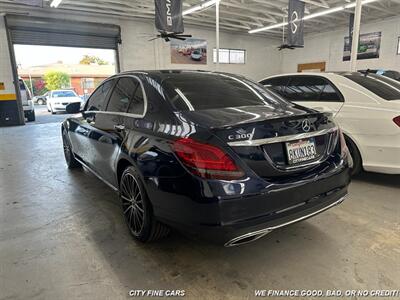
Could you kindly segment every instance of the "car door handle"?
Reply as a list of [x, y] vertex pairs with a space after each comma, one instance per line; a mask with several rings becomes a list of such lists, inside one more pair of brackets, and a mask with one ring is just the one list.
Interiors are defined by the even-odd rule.
[[124, 130], [125, 130], [125, 125], [120, 124], [118, 125], [114, 125], [114, 129], [118, 132], [120, 132]]

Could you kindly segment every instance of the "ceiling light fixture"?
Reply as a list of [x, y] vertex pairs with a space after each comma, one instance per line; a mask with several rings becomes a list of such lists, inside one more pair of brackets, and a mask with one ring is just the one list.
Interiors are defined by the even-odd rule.
[[60, 4], [62, 1], [63, 0], [53, 0], [50, 5], [50, 7], [57, 8]]
[[[210, 1], [205, 1], [197, 5], [191, 7], [186, 10], [184, 10], [182, 14], [185, 15], [187, 15], [197, 11], [202, 10], [211, 6], [216, 5], [214, 4], [218, 3], [216, 2], [221, 0], [208, 0]], [[53, 0], [55, 1], [57, 0]]]
[[[311, 14], [304, 17], [303, 20], [307, 20], [311, 19], [325, 15], [330, 14], [347, 9], [356, 7], [356, 2], [352, 2], [352, 3], [332, 8], [322, 11]], [[288, 22], [285, 22], [281, 23], [275, 24], [268, 26], [251, 30], [248, 31], [250, 34], [273, 29], [281, 27], [288, 25]], [[365, 0], [361, 2], [364, 5], [373, 2], [380, 1], [378, 0]]]

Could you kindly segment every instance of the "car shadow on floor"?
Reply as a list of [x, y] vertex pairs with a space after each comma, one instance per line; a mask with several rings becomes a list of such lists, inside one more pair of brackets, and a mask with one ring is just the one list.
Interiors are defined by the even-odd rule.
[[[255, 288], [264, 288], [256, 285], [261, 281], [275, 278], [273, 272], [282, 268], [290, 270], [290, 266], [305, 258], [309, 261], [312, 254], [332, 252], [335, 247], [339, 252], [339, 247], [330, 236], [312, 223], [305, 221], [274, 231], [258, 241], [237, 247], [226, 248], [221, 245], [217, 245], [201, 240], [192, 240], [175, 231], [171, 232], [170, 236], [159, 241], [147, 244], [143, 244], [132, 239], [124, 222], [117, 195], [112, 192], [108, 193], [99, 192], [103, 184], [87, 172], [78, 170], [71, 173], [77, 192], [83, 192], [79, 203], [75, 202], [70, 205], [94, 206], [79, 216], [81, 219], [78, 224], [83, 224], [82, 232], [86, 233], [85, 239], [95, 246], [102, 255], [101, 262], [108, 264], [123, 285], [127, 287], [127, 294], [130, 288], [145, 289], [186, 289], [191, 296], [207, 299], [222, 299], [225, 294], [232, 295], [239, 293], [243, 296], [252, 295]], [[96, 192], [99, 196], [95, 198]]]
[[362, 181], [362, 182], [385, 186], [389, 187], [400, 188], [400, 175], [396, 175], [384, 174], [368, 172], [361, 172], [361, 173], [357, 175], [352, 178], [354, 180]]

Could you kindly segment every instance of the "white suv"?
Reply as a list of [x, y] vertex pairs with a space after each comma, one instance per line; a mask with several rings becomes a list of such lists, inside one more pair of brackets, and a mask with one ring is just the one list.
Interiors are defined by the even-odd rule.
[[273, 76], [260, 81], [264, 86], [269, 87], [291, 102], [320, 111], [331, 112], [343, 131], [354, 162], [353, 175], [363, 169], [369, 171], [391, 174], [400, 174], [400, 82], [380, 75], [354, 72], [339, 72], [337, 73], [298, 73]]
[[25, 118], [27, 118], [28, 122], [32, 122], [35, 121], [35, 114], [34, 105], [31, 94], [29, 90], [22, 79], [19, 79], [19, 84], [23, 109]]

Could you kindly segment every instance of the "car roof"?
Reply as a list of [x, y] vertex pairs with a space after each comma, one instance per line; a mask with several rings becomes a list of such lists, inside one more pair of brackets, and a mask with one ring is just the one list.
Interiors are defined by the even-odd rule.
[[217, 75], [215, 74], [227, 75], [240, 79], [246, 78], [245, 77], [241, 75], [224, 72], [211, 71], [205, 70], [193, 70], [187, 69], [189, 70], [177, 69], [166, 69], [164, 70], [135, 70], [122, 72], [114, 75], [109, 78], [119, 77], [125, 75], [139, 75], [141, 74], [146, 75], [160, 82], [167, 78], [171, 75], [182, 74], [204, 74]]
[[338, 76], [342, 77], [348, 75], [356, 75], [365, 76], [370, 75], [360, 72], [340, 71], [329, 71], [327, 72], [309, 72], [287, 73], [269, 76], [260, 80], [260, 81], [272, 78], [291, 76], [319, 76], [327, 78], [334, 78]]

